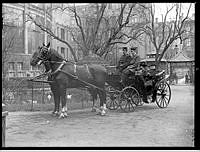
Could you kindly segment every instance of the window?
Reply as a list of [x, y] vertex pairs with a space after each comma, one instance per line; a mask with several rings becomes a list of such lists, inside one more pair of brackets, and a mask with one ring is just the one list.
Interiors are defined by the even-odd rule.
[[65, 40], [65, 31], [62, 27], [61, 29], [61, 39], [64, 40]]
[[191, 30], [189, 25], [188, 27], [187, 25], [186, 30], [187, 31], [189, 32]]
[[137, 17], [133, 17], [132, 21], [133, 23], [137, 23], [138, 22], [138, 18]]
[[68, 54], [68, 48], [66, 48], [66, 56], [68, 61], [69, 55], [68, 57], [69, 52]]
[[31, 71], [34, 70], [32, 71], [36, 70], [39, 70], [38, 66], [31, 66]]
[[14, 62], [9, 62], [8, 65], [9, 65], [8, 70], [14, 70]]
[[75, 20], [72, 19], [71, 22], [71, 26], [74, 26], [75, 24]]
[[61, 47], [61, 53], [65, 59], [65, 48]]
[[187, 28], [186, 26], [186, 34], [190, 34], [191, 29], [189, 25]]
[[191, 46], [191, 39], [186, 39], [186, 46]]
[[108, 4], [108, 9], [112, 9], [112, 4]]
[[59, 27], [57, 27], [57, 35], [59, 38]]
[[67, 35], [69, 35], [69, 31], [66, 31], [66, 40], [68, 41], [69, 40], [69, 36]]
[[57, 45], [57, 52], [59, 52], [59, 47]]
[[17, 65], [17, 70], [22, 70], [23, 68], [23, 62], [18, 62]]

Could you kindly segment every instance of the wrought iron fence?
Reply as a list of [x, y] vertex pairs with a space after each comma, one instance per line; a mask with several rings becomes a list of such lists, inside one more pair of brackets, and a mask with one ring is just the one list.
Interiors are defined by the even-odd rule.
[[[4, 98], [4, 102], [9, 106], [7, 107], [14, 105], [18, 105], [18, 107], [16, 107], [14, 111], [23, 110], [38, 110], [36, 109], [44, 110], [48, 110], [52, 109], [53, 111], [54, 104], [54, 100], [53, 95], [50, 89], [50, 87], [48, 83], [38, 82], [26, 81], [26, 80], [18, 86], [14, 85], [17, 84], [16, 82], [9, 87], [6, 92], [6, 97]], [[93, 106], [92, 105], [91, 97], [90, 95], [87, 91], [86, 89], [67, 89], [66, 96], [66, 97], [70, 97], [67, 95], [72, 95], [71, 99], [66, 99], [67, 101], [68, 106], [73, 109], [74, 107], [77, 109], [85, 108]], [[42, 106], [43, 105], [47, 105], [51, 107], [42, 108], [38, 108], [38, 106]], [[15, 90], [11, 88], [16, 87]], [[21, 80], [17, 80], [18, 83]], [[26, 106], [26, 107], [23, 106], [27, 105]], [[11, 108], [14, 109], [14, 107]]]

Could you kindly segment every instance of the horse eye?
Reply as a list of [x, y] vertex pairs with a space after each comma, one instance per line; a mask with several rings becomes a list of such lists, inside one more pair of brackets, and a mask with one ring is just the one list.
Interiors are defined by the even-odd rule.
[[43, 54], [47, 54], [47, 50], [43, 50]]

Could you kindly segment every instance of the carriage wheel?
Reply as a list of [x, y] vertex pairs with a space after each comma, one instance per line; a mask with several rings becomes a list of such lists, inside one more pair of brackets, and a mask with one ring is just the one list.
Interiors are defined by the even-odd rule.
[[119, 98], [119, 92], [117, 91], [110, 91], [107, 96], [106, 102], [107, 100], [106, 104], [107, 108], [111, 110], [116, 110], [119, 106], [119, 102], [118, 104]]
[[111, 110], [116, 110], [119, 106], [119, 102], [118, 104], [119, 99], [120, 91], [117, 90], [110, 86], [107, 87], [107, 93], [108, 91], [106, 99], [106, 107]]
[[120, 102], [119, 104], [121, 109], [125, 112], [131, 112], [135, 110], [136, 104], [140, 102], [140, 97], [138, 91], [133, 87], [127, 87], [123, 89], [120, 95]]
[[170, 101], [171, 97], [171, 90], [169, 84], [166, 82], [160, 82], [157, 87], [156, 98], [156, 102], [158, 106], [158, 107], [162, 108], [166, 108], [168, 105]]

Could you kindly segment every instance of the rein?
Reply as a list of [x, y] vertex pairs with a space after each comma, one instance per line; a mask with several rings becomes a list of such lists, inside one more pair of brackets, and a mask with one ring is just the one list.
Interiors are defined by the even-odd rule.
[[41, 61], [44, 62], [57, 63], [58, 63], [62, 64], [64, 60], [66, 63], [69, 62], [73, 64], [76, 64], [76, 62], [69, 61], [65, 59], [61, 62], [55, 61]]

